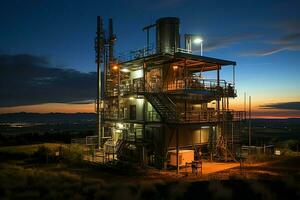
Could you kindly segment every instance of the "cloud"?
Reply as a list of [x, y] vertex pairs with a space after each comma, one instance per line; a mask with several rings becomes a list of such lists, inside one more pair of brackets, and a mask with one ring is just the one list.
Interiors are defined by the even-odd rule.
[[16, 106], [21, 105], [29, 105], [45, 103], [55, 103], [84, 102], [96, 98], [96, 73], [85, 73], [70, 69], [64, 69], [51, 67], [48, 60], [44, 57], [23, 54], [25, 55], [0, 55], [0, 107]]
[[281, 35], [277, 37], [267, 41], [263, 40], [260, 42], [263, 44], [267, 44], [268, 46], [267, 48], [263, 49], [255, 50], [242, 53], [242, 55], [247, 56], [266, 56], [270, 55], [284, 51], [299, 51], [300, 49], [300, 23], [295, 21], [287, 21], [283, 22], [281, 22], [273, 26], [273, 28], [277, 29], [272, 31], [276, 33], [281, 33]]
[[274, 103], [261, 105], [260, 107], [264, 109], [276, 109], [293, 110], [298, 110], [296, 111], [300, 110], [300, 102], [282, 102], [280, 103]]
[[296, 43], [300, 43], [300, 32], [294, 32], [296, 33], [292, 33], [284, 36], [276, 40], [271, 41], [272, 44], [284, 45], [288, 44], [292, 44], [296, 42]]
[[286, 45], [288, 46], [280, 47], [275, 47], [263, 50], [252, 51], [243, 53], [240, 55], [247, 56], [266, 56], [274, 54], [279, 52], [286, 51], [299, 51], [300, 49], [300, 45]]
[[90, 104], [95, 103], [95, 100], [83, 100], [81, 101], [77, 101], [67, 102], [70, 104]]
[[[210, 37], [208, 36], [205, 41], [204, 46], [205, 51], [210, 51], [221, 48], [227, 47], [233, 44], [239, 43], [247, 40], [252, 39], [258, 38], [262, 35], [254, 33], [253, 33], [249, 34], [245, 34], [226, 36], [214, 37]], [[200, 50], [200, 49], [195, 48], [195, 51]]]

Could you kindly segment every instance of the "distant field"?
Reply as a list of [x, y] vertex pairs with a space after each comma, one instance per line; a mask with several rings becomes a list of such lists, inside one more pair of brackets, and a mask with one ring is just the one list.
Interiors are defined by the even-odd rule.
[[0, 153], [17, 154], [22, 154], [31, 155], [37, 150], [39, 146], [44, 145], [52, 149], [59, 147], [59, 146], [63, 144], [53, 143], [46, 143], [42, 144], [26, 145], [9, 146], [1, 147], [0, 148]]
[[[36, 150], [37, 152], [38, 147], [42, 145], [44, 145], [51, 149], [56, 149], [61, 145], [63, 144], [53, 143], [46, 143], [42, 144], [24, 145], [10, 146], [0, 147], [0, 159], [1, 157], [12, 160], [18, 158], [23, 159], [31, 157]], [[21, 161], [20, 159], [19, 161]]]

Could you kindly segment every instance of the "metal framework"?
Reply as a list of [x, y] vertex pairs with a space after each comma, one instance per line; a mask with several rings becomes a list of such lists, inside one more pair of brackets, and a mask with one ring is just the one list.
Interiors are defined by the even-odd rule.
[[[118, 140], [114, 142], [118, 147], [115, 152], [119, 159], [135, 161], [145, 165], [151, 165], [162, 167], [168, 165], [168, 152], [174, 149], [178, 152], [182, 149], [193, 149], [197, 153], [202, 150], [211, 159], [234, 160], [239, 147], [240, 139], [239, 132], [240, 124], [245, 118], [245, 111], [235, 111], [229, 108], [229, 99], [236, 97], [234, 78], [232, 82], [220, 79], [220, 70], [225, 66], [230, 65], [235, 66], [235, 62], [200, 56], [177, 52], [173, 54], [148, 54], [118, 63], [115, 69], [115, 76], [107, 80], [115, 83], [110, 87], [106, 88], [106, 95], [109, 99], [105, 105], [104, 114], [105, 130], [115, 138], [118, 134]], [[205, 79], [206, 72], [216, 72], [216, 78]], [[197, 132], [204, 134], [196, 141], [193, 137], [199, 137]], [[190, 138], [184, 142], [184, 137]]]
[[[99, 138], [98, 145], [105, 160], [117, 160], [134, 162], [144, 165], [150, 165], [160, 168], [165, 168], [172, 163], [170, 152], [176, 152], [176, 166], [177, 170], [184, 164], [179, 154], [184, 150], [193, 151], [194, 159], [203, 159], [235, 160], [240, 150], [240, 135], [241, 123], [246, 117], [245, 111], [235, 111], [230, 108], [230, 99], [236, 98], [235, 79], [235, 62], [191, 54], [191, 52], [180, 48], [166, 48], [169, 52], [154, 51], [149, 44], [149, 36], [148, 29], [156, 26], [152, 25], [145, 28], [147, 32], [147, 44], [146, 48], [130, 52], [117, 58], [114, 56], [113, 47], [116, 39], [112, 29], [112, 20], [110, 20], [108, 39], [104, 40], [97, 39], [97, 44], [102, 44], [103, 53], [104, 73], [103, 87], [99, 84], [98, 91], [103, 88], [102, 97], [97, 99], [97, 111], [99, 118], [98, 124]], [[226, 66], [232, 66], [232, 80], [221, 80], [220, 71]], [[171, 23], [174, 18], [168, 18], [166, 22]], [[102, 108], [100, 105], [99, 100], [102, 100]], [[97, 30], [97, 35], [102, 31]]]

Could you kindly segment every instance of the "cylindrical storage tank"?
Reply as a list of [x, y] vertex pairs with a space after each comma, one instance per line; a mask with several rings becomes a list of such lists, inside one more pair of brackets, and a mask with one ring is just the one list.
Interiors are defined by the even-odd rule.
[[159, 53], [173, 53], [177, 51], [177, 48], [181, 47], [180, 46], [179, 26], [179, 18], [171, 17], [167, 17], [165, 18], [161, 18], [156, 21], [156, 52]]

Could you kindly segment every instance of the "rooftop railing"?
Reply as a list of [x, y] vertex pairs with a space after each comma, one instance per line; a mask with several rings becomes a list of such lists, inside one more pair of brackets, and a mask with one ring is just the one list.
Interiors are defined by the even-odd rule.
[[[178, 111], [179, 117], [179, 122], [182, 123], [202, 123], [229, 121], [241, 121], [246, 120], [246, 112], [242, 111], [226, 110], [217, 111], [216, 109], [211, 110], [207, 109], [209, 110], [193, 111], [184, 111], [182, 112]], [[157, 112], [153, 111], [148, 111], [147, 114], [147, 118], [146, 120], [150, 122], [157, 122], [161, 121], [161, 118]], [[115, 112], [106, 112], [104, 115], [105, 119], [118, 119], [118, 113], [117, 111]], [[119, 119], [127, 120], [131, 120], [129, 114], [125, 115], [121, 112], [119, 116], [121, 118]]]
[[[152, 44], [147, 47], [145, 47], [138, 49], [132, 50], [124, 53], [120, 53], [117, 57], [118, 61], [121, 62], [126, 62], [128, 61], [137, 59], [142, 58], [147, 56], [152, 55], [156, 53], [156, 50], [154, 44]], [[184, 48], [177, 48], [175, 52], [175, 50], [176, 49], [170, 49], [172, 50], [168, 52], [171, 54], [173, 54], [176, 52], [186, 53], [188, 54], [192, 54], [192, 51]]]
[[120, 63], [145, 57], [151, 55], [155, 54], [155, 50], [154, 45], [150, 45], [149, 47], [139, 48], [141, 49], [132, 50], [128, 52], [119, 54], [117, 58]]
[[192, 54], [192, 51], [184, 48], [177, 48], [177, 52], [185, 53]]
[[191, 77], [184, 79], [179, 79], [172, 81], [167, 82], [163, 87], [161, 83], [147, 83], [147, 87], [144, 87], [143, 79], [136, 80], [134, 83], [121, 84], [120, 89], [121, 95], [136, 94], [144, 92], [179, 92], [183, 90], [187, 91], [191, 90], [198, 91], [205, 91], [212, 92], [212, 94], [216, 94], [233, 97], [236, 96], [236, 91], [233, 84], [229, 83], [224, 80], [219, 80], [219, 86], [217, 80], [213, 79], [202, 79]]
[[188, 90], [200, 90], [205, 91], [218, 92], [222, 94], [230, 96], [234, 96], [236, 93], [235, 88], [234, 90], [234, 85], [225, 81], [226, 80], [220, 80], [218, 85], [218, 81], [215, 79], [203, 79], [195, 77], [189, 77], [185, 79], [177, 79], [173, 81], [169, 81], [164, 87], [164, 91], [169, 91]]
[[[224, 110], [219, 111], [215, 110], [203, 110], [199, 111], [193, 111], [179, 112], [179, 123], [205, 123], [216, 122], [221, 121], [219, 122], [228, 121], [241, 121], [246, 120], [246, 112], [242, 111]], [[147, 117], [148, 115], [147, 120], [153, 122], [157, 122], [161, 119], [159, 115], [154, 111], [149, 111]]]

